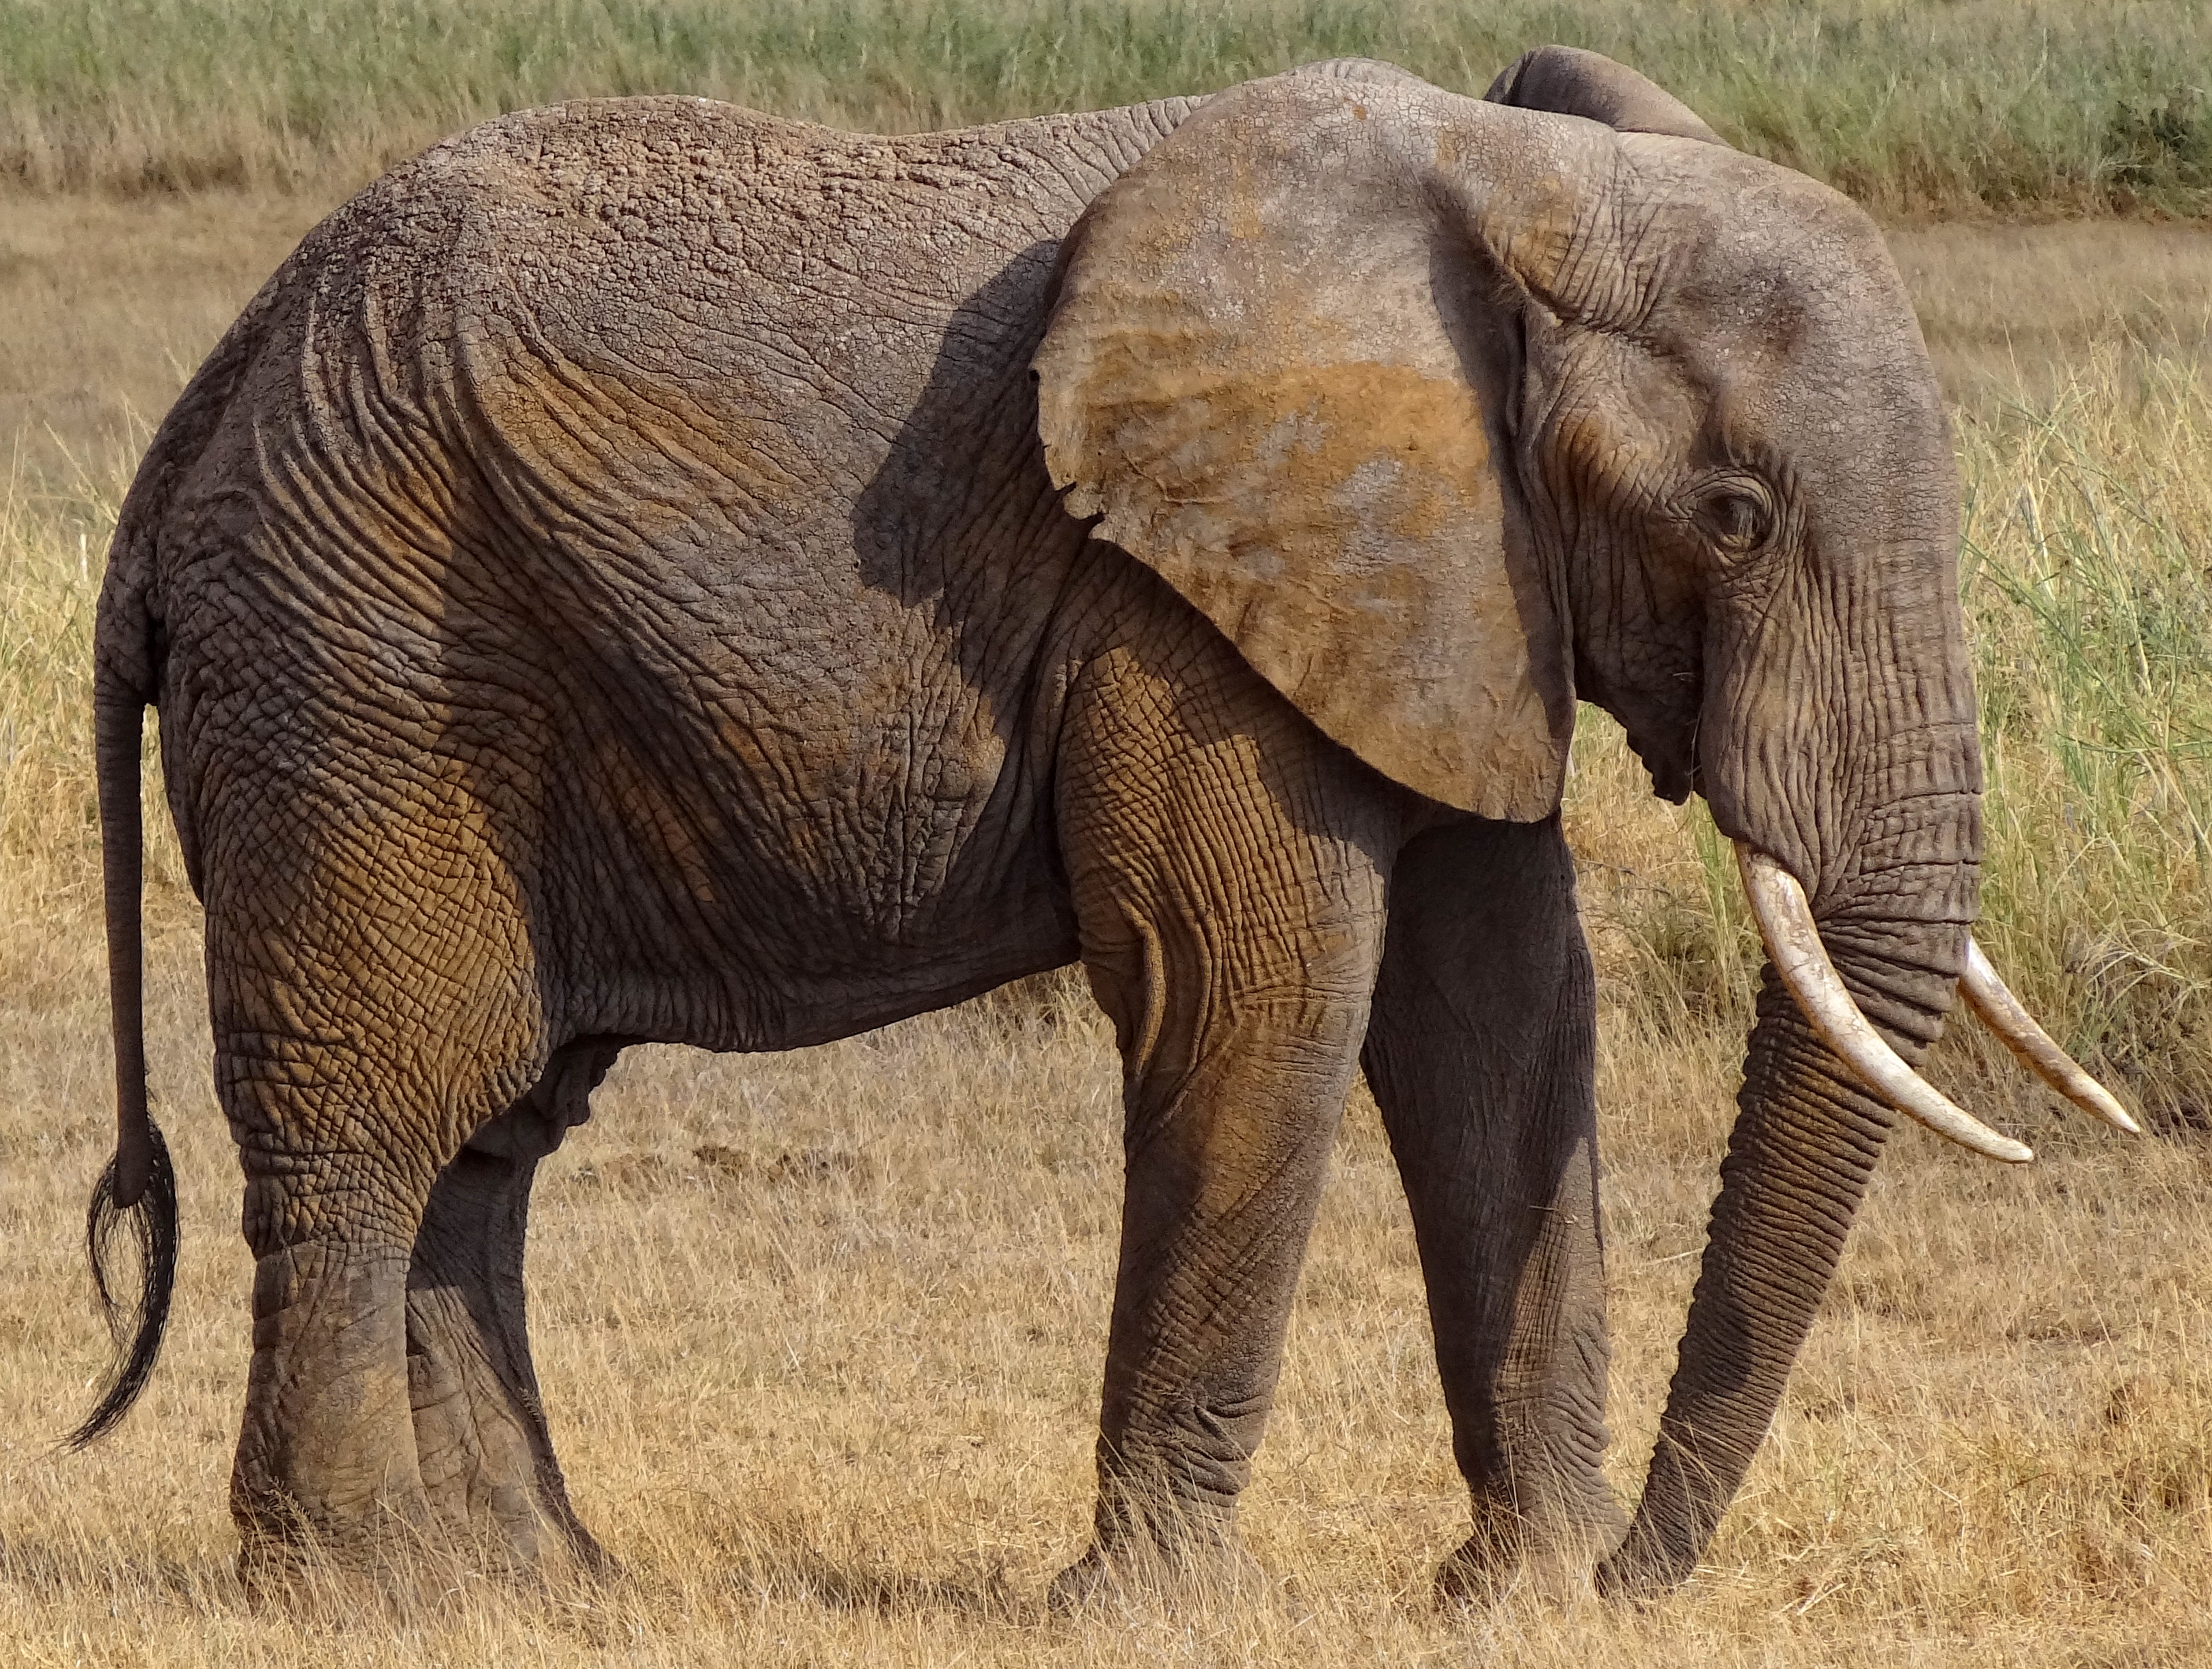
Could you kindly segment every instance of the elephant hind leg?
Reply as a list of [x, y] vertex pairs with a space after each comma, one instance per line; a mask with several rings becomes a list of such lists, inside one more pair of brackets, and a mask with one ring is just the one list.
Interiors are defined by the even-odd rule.
[[[374, 1572], [439, 1552], [440, 1522], [418, 1459], [409, 1344], [409, 1287], [418, 1240], [440, 1174], [471, 1132], [520, 1097], [544, 1069], [544, 1023], [520, 910], [501, 907], [495, 854], [463, 847], [428, 866], [411, 850], [369, 844], [380, 824], [291, 829], [314, 802], [302, 794], [269, 811], [263, 847], [287, 859], [255, 872], [216, 865], [208, 889], [210, 998], [216, 1022], [217, 1085], [246, 1176], [241, 1229], [254, 1259], [253, 1353], [230, 1495], [246, 1577], [285, 1587], [312, 1562]], [[262, 808], [243, 793], [225, 805], [244, 817]]]
[[529, 1349], [523, 1275], [529, 1197], [538, 1164], [588, 1112], [587, 1097], [619, 1053], [620, 1042], [589, 1038], [557, 1050], [539, 1083], [511, 1108], [478, 1132], [440, 1174], [425, 1211], [406, 1284], [406, 1348], [415, 1441], [421, 1478], [440, 1533], [465, 1551], [509, 1569], [552, 1574], [563, 1566], [597, 1575], [611, 1563], [574, 1512], [555, 1454]]

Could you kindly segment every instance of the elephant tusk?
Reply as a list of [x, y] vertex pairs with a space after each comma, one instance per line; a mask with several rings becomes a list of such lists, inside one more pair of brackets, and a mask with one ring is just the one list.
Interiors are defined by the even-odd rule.
[[2141, 1127], [2114, 1097], [2050, 1037], [2001, 979], [1977, 943], [1970, 937], [1959, 986], [1970, 1007], [2026, 1065], [2057, 1092], [2124, 1133], [2141, 1134]]
[[1804, 890], [1796, 878], [1768, 855], [1738, 841], [1736, 849], [1741, 878], [1765, 946], [1783, 982], [1815, 1031], [1869, 1086], [1897, 1108], [1936, 1132], [1986, 1156], [2010, 1163], [2033, 1160], [2033, 1150], [1984, 1126], [1929, 1084], [1880, 1036], [1853, 1000], [1821, 943]]

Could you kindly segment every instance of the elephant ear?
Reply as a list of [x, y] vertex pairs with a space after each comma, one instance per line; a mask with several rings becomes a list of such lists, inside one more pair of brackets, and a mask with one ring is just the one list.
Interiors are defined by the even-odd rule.
[[1494, 104], [1582, 117], [1605, 124], [1618, 131], [1668, 135], [1725, 145], [1718, 135], [1688, 107], [1640, 74], [1596, 52], [1553, 45], [1530, 50], [1497, 77], [1483, 96]]
[[[1282, 76], [1218, 94], [1097, 198], [1069, 237], [1036, 371], [1046, 464], [1069, 509], [1167, 581], [1227, 636], [1250, 665], [1328, 735], [1384, 774], [1442, 803], [1490, 817], [1533, 821], [1557, 809], [1573, 720], [1571, 659], [1558, 588], [1528, 534], [1513, 464], [1527, 292], [1492, 245], [1510, 236], [1552, 257], [1577, 216], [1560, 148], [1530, 144], [1532, 118], [1452, 96], [1411, 78], [1370, 78], [1343, 73]], [[1531, 184], [1537, 208], [1482, 223], [1499, 173]]]

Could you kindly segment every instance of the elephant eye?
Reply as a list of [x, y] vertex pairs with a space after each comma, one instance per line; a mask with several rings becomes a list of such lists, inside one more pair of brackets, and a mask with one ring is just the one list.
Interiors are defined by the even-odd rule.
[[1775, 519], [1772, 499], [1764, 484], [1753, 478], [1738, 476], [1711, 485], [1698, 495], [1691, 517], [1705, 537], [1723, 552], [1731, 555], [1748, 555], [1765, 543], [1773, 531]]

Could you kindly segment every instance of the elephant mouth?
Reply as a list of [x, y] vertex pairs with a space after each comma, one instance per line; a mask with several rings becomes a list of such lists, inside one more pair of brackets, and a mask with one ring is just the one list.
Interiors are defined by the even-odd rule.
[[[2023, 1163], [2034, 1158], [2032, 1149], [1982, 1124], [1929, 1084], [1890, 1047], [1858, 1008], [1823, 945], [1803, 888], [1793, 875], [1773, 858], [1740, 841], [1735, 843], [1740, 874], [1763, 942], [1778, 974], [1814, 1030], [1878, 1096], [1936, 1133], [1992, 1159]], [[2058, 1093], [2124, 1132], [2140, 1133], [2140, 1127], [2111, 1094], [2051, 1040], [2002, 981], [1971, 936], [1959, 986], [1970, 1008], [2032, 1071]]]

